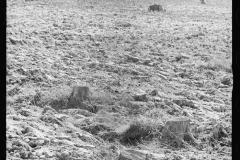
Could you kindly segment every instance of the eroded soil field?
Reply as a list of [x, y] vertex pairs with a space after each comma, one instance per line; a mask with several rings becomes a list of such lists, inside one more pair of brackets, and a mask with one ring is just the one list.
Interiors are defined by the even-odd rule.
[[[155, 155], [155, 159], [176, 160], [184, 159], [189, 160], [231, 160], [231, 153], [232, 129], [231, 124], [232, 118], [231, 109], [232, 75], [231, 65], [232, 57], [232, 29], [231, 0], [218, 1], [208, 0], [205, 5], [201, 5], [199, 1], [181, 1], [173, 0], [165, 1], [121, 0], [43, 0], [33, 1], [7, 0], [7, 159], [47, 159], [51, 160], [114, 159], [134, 156], [136, 149], [140, 152], [134, 159], [152, 159], [142, 154]], [[200, 143], [194, 144], [186, 140], [182, 147], [178, 148], [172, 143], [164, 143], [161, 134], [161, 126], [169, 119], [175, 117], [188, 117], [191, 121], [190, 131]], [[91, 92], [91, 101], [95, 107], [95, 111], [91, 112], [88, 108], [69, 108], [66, 104], [73, 85], [89, 85]], [[163, 5], [167, 12], [148, 12], [148, 6], [155, 3]], [[131, 126], [135, 124], [136, 128], [131, 130]]]

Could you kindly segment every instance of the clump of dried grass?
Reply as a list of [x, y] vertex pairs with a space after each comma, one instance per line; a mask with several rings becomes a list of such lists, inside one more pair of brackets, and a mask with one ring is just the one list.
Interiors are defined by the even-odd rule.
[[114, 101], [110, 93], [103, 91], [92, 91], [91, 94], [90, 98], [91, 102], [95, 103], [96, 104], [101, 104], [110, 105], [114, 104]]
[[[48, 105], [55, 109], [62, 109], [68, 107], [69, 98], [71, 94], [72, 90], [72, 87], [67, 85], [60, 85], [62, 86], [57, 86], [49, 89], [45, 91], [43, 91], [40, 89], [37, 90], [35, 89], [31, 96], [26, 97], [31, 103], [32, 104], [41, 107]], [[109, 105], [110, 105], [114, 104], [113, 100], [110, 94], [103, 91], [91, 91], [91, 93], [90, 100], [92, 104]]]
[[49, 105], [55, 109], [65, 108], [67, 104], [69, 96], [71, 92], [71, 87], [64, 85], [60, 85], [62, 86], [57, 86], [46, 91], [39, 91], [37, 95], [35, 95], [39, 98], [33, 102], [38, 106], [43, 107], [41, 106]]
[[163, 126], [163, 124], [159, 121], [141, 116], [141, 117], [135, 120], [130, 124], [126, 127], [119, 128], [117, 131], [117, 132], [120, 136], [120, 138], [121, 142], [135, 144], [144, 140], [150, 140], [153, 138], [158, 137], [162, 134], [161, 133]]
[[131, 106], [131, 103], [129, 102], [134, 101], [133, 97], [128, 93], [123, 93], [119, 96], [118, 100], [118, 104], [121, 106], [128, 108]]
[[226, 59], [222, 57], [213, 57], [212, 59], [207, 62], [200, 61], [196, 61], [196, 62], [195, 66], [200, 69], [206, 69], [215, 71], [219, 71], [222, 70], [230, 73], [232, 72], [231, 65], [231, 59]]

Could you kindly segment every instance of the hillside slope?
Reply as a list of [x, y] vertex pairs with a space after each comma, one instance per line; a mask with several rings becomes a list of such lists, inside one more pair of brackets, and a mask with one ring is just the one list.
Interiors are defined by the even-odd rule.
[[[231, 159], [231, 123], [232, 119], [231, 110], [232, 72], [231, 68], [232, 54], [231, 2], [227, 0], [218, 1], [208, 0], [206, 5], [201, 5], [199, 1], [175, 1], [111, 0], [66, 0], [41, 0], [35, 1], [7, 0], [7, 118], [7, 159], [64, 159], [68, 160], [87, 159], [115, 159], [130, 149], [144, 151], [148, 153], [162, 155], [161, 159], [209, 159], [226, 160]], [[180, 149], [171, 143], [164, 143], [161, 134], [161, 127], [165, 122], [174, 117], [188, 117], [191, 121], [190, 131], [200, 143], [196, 145], [187, 141]], [[91, 101], [96, 109], [93, 113], [87, 108], [70, 108], [66, 105], [73, 85], [80, 85], [89, 86], [91, 93]], [[163, 5], [167, 12], [147, 12], [148, 6], [155, 3]]]

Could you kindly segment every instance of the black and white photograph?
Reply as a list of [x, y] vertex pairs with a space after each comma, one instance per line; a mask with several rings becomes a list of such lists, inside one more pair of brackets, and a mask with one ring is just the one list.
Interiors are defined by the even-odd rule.
[[161, 160], [232, 160], [232, 93], [233, 89], [232, 32], [232, 0], [6, 0], [6, 134], [6, 160]]

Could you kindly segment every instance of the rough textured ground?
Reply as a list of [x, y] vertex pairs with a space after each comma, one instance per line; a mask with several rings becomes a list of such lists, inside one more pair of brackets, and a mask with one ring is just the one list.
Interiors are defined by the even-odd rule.
[[[159, 1], [127, 0], [37, 0], [33, 1], [13, 0], [7, 0], [7, 127], [7, 159], [47, 159], [51, 160], [60, 159], [72, 160], [83, 159], [115, 159], [127, 149], [140, 150], [163, 155], [162, 159], [176, 160], [185, 159], [227, 160], [231, 159], [231, 123], [232, 119], [231, 108], [232, 74], [231, 66], [232, 44], [231, 12], [232, 8], [230, 0], [206, 0], [206, 5], [201, 5], [200, 1], [180, 0]], [[188, 142], [180, 149], [169, 143], [163, 143], [160, 132], [156, 126], [163, 124], [170, 118], [179, 116], [191, 118], [191, 131], [195, 138], [201, 142], [197, 145]], [[71, 91], [72, 86], [77, 84], [90, 86], [92, 96], [92, 101], [97, 107], [97, 111], [93, 113], [81, 108], [67, 108], [66, 103]], [[125, 126], [139, 122], [155, 136], [151, 138], [133, 132], [112, 138], [111, 133], [121, 133]], [[147, 12], [148, 5], [162, 3], [167, 12]]]

